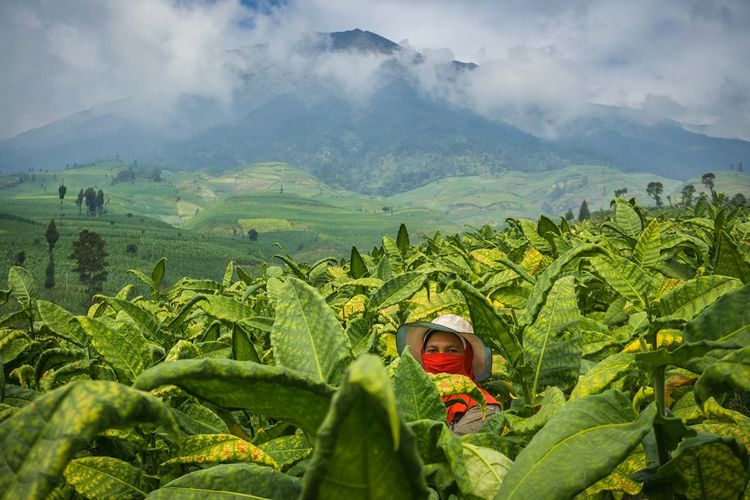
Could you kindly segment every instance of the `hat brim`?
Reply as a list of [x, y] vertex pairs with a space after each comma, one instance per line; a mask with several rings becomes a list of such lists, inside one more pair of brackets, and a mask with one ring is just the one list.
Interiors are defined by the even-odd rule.
[[430, 330], [440, 331], [452, 333], [462, 338], [471, 344], [473, 352], [472, 368], [476, 381], [480, 382], [487, 379], [491, 376], [492, 355], [490, 350], [479, 337], [472, 333], [461, 332], [442, 325], [428, 322], [415, 322], [401, 325], [397, 331], [397, 346], [399, 353], [402, 353], [407, 346], [414, 358], [423, 365], [421, 353], [425, 334]]

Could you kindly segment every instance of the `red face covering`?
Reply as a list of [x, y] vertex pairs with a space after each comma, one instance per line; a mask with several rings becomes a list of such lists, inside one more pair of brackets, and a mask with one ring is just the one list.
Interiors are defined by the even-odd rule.
[[[472, 344], [466, 342], [465, 349], [463, 354], [437, 353], [424, 353], [424, 345], [421, 354], [424, 368], [427, 373], [434, 373], [464, 374], [476, 382], [472, 368], [473, 354]], [[478, 404], [473, 399], [466, 395], [455, 395], [442, 398], [444, 402], [460, 400], [451, 404], [447, 408], [447, 419], [449, 423], [453, 423], [457, 419], [461, 417], [468, 409]], [[477, 387], [484, 393], [487, 404], [498, 404], [497, 400], [493, 397], [478, 384]]]

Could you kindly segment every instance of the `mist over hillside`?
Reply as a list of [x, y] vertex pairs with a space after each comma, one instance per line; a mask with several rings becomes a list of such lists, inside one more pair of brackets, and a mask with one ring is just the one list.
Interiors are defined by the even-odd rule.
[[0, 173], [42, 168], [51, 170], [102, 158], [133, 160], [173, 170], [208, 168], [218, 172], [251, 163], [277, 160], [296, 165], [331, 185], [367, 193], [387, 194], [405, 191], [444, 177], [495, 174], [511, 170], [538, 172], [579, 164], [598, 164], [630, 172], [646, 172], [682, 180], [708, 171], [727, 169], [730, 164], [750, 164], [750, 141], [714, 138], [686, 130], [673, 121], [655, 120], [636, 110], [589, 105], [552, 110], [523, 103], [492, 107], [476, 89], [483, 66], [453, 60], [450, 51], [417, 51], [364, 30], [303, 34], [282, 47], [271, 42], [240, 47], [224, 55], [236, 82], [229, 101], [196, 95], [184, 95], [166, 113], [156, 109], [150, 117], [135, 100], [126, 99], [80, 113], [0, 142]]

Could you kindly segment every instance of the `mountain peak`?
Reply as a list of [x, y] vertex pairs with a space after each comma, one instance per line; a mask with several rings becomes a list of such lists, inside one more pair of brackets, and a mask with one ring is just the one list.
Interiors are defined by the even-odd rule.
[[331, 50], [342, 51], [375, 52], [386, 54], [391, 54], [401, 50], [400, 45], [377, 34], [359, 29], [354, 29], [349, 31], [333, 32], [329, 34], [331, 41]]

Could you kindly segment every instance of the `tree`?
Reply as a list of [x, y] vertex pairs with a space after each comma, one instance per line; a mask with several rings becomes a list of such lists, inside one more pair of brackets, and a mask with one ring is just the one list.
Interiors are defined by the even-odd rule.
[[732, 198], [730, 201], [731, 204], [736, 207], [742, 207], [747, 206], [747, 201], [745, 196], [741, 193], [736, 193]]
[[711, 172], [703, 174], [701, 181], [704, 185], [710, 192], [714, 203], [716, 200], [716, 194], [714, 188], [715, 174]]
[[571, 208], [569, 208], [565, 215], [565, 219], [568, 221], [573, 221], [575, 217], [573, 212]]
[[105, 243], [101, 236], [95, 232], [84, 229], [79, 234], [79, 239], [72, 243], [73, 251], [69, 257], [77, 262], [76, 267], [72, 270], [79, 274], [79, 280], [88, 287], [88, 294], [92, 295], [101, 291], [103, 283], [106, 281], [108, 273], [105, 269], [107, 265], [105, 258], [108, 254], [105, 248]]
[[248, 231], [248, 237], [250, 241], [257, 241], [258, 237], [258, 232], [256, 229], [252, 228]]
[[103, 211], [104, 199], [104, 194], [102, 188], [101, 190], [100, 188], [96, 194], [96, 211], [97, 215], [101, 216]]
[[661, 207], [662, 203], [660, 195], [663, 191], [663, 183], [656, 181], [650, 182], [647, 186], [647, 194], [653, 198], [654, 198], [657, 207]]
[[55, 266], [51, 253], [50, 255], [50, 259], [46, 268], [45, 272], [45, 276], [44, 287], [51, 290], [55, 285]]
[[615, 197], [623, 197], [628, 191], [627, 187], [623, 187], [625, 188], [616, 189], [615, 192]]
[[84, 191], [82, 188], [79, 192], [75, 203], [79, 210], [79, 217], [81, 214], [81, 209], [83, 201], [85, 196]]
[[58, 191], [60, 202], [60, 207], [62, 210], [62, 206], [65, 195], [67, 191], [67, 190], [66, 186], [62, 183], [61, 183], [58, 189]]
[[92, 187], [88, 187], [84, 193], [87, 210], [87, 215], [96, 215], [96, 199], [97, 193]]
[[48, 250], [50, 254], [51, 254], [55, 245], [59, 238], [59, 233], [56, 228], [56, 224], [55, 224], [54, 220], [51, 220], [45, 232], [46, 240], [48, 244]]
[[688, 207], [692, 206], [692, 200], [696, 190], [693, 184], [688, 184], [683, 187], [681, 192], [682, 198], [682, 202], [683, 206]]
[[584, 199], [580, 207], [578, 216], [578, 220], [581, 222], [585, 220], [590, 219], [590, 212], [586, 200]]

